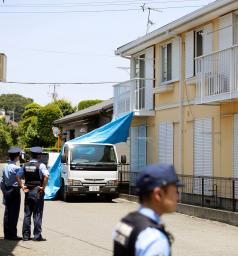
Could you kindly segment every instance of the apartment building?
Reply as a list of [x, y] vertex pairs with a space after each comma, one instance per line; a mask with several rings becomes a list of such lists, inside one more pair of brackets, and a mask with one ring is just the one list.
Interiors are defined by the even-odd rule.
[[130, 59], [131, 67], [131, 80], [114, 85], [114, 115], [118, 116], [129, 111], [135, 112], [131, 128], [130, 142], [131, 148], [131, 171], [137, 171], [145, 165], [156, 161], [174, 164], [180, 174], [203, 176], [238, 177], [238, 0], [218, 0], [144, 36], [118, 48], [116, 54]]

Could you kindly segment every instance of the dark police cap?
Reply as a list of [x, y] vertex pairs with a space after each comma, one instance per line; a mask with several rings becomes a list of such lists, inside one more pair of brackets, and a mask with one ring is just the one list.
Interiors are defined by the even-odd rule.
[[36, 147], [31, 147], [30, 150], [31, 153], [41, 154], [43, 152], [43, 148], [38, 146], [34, 146]]
[[22, 152], [22, 149], [18, 147], [11, 147], [8, 151], [9, 154], [16, 154]]
[[176, 174], [175, 168], [171, 165], [165, 164], [161, 164], [157, 163], [157, 164], [150, 165], [144, 168], [141, 172], [137, 180], [137, 187], [139, 191], [140, 195], [141, 194], [151, 191], [156, 187], [162, 187], [171, 184], [175, 184], [178, 186], [182, 186], [177, 175]]

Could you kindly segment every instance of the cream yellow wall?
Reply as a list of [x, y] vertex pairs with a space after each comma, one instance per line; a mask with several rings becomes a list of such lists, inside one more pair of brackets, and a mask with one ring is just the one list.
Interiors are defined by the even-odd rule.
[[179, 167], [179, 160], [178, 156], [179, 144], [179, 109], [177, 108], [171, 108], [173, 109], [169, 109], [158, 111], [156, 111], [155, 122], [155, 135], [156, 147], [154, 153], [155, 161], [158, 161], [158, 153], [159, 133], [159, 127], [160, 123], [168, 122], [172, 122], [174, 125], [174, 164], [176, 169], [180, 168]]
[[[184, 125], [183, 148], [183, 174], [193, 175], [193, 150], [194, 146], [193, 142], [194, 138], [194, 120], [197, 118], [205, 118], [209, 117], [212, 118], [213, 122], [213, 172], [215, 176], [221, 176], [221, 160], [220, 137], [220, 106], [194, 105], [192, 106], [184, 106], [183, 110], [184, 114]], [[155, 140], [157, 143], [154, 156], [155, 161], [159, 160], [158, 159], [158, 140], [159, 142], [158, 132], [159, 124], [165, 122], [172, 122], [174, 125], [174, 164], [179, 173], [179, 159], [180, 149], [179, 144], [180, 128], [179, 121], [180, 111], [178, 107], [176, 108], [167, 109], [156, 111], [155, 122]]]
[[[184, 105], [183, 110], [183, 174], [193, 175], [194, 157], [193, 158], [194, 146], [194, 120], [197, 118], [205, 118], [210, 117], [213, 121], [212, 137], [213, 139], [213, 175], [222, 177], [232, 177], [232, 159], [233, 137], [233, 114], [238, 112], [238, 102], [221, 104], [203, 105], [193, 105], [196, 98], [196, 79], [185, 80], [185, 35], [187, 31], [186, 31], [181, 35], [182, 39], [182, 61], [183, 65], [181, 68], [182, 72], [183, 98]], [[179, 156], [180, 145], [179, 141], [180, 135], [180, 113], [179, 104], [180, 100], [179, 95], [179, 88], [180, 84], [179, 80], [169, 84], [170, 90], [163, 92], [156, 91], [155, 96], [155, 116], [150, 118], [142, 117], [135, 117], [131, 126], [142, 125], [147, 125], [147, 162], [152, 163], [158, 161], [158, 143], [159, 139], [158, 130], [159, 124], [163, 122], [173, 122], [174, 126], [174, 164], [177, 170], [180, 170], [180, 161]], [[155, 86], [157, 89], [160, 85], [161, 77], [161, 47], [163, 44], [172, 41], [172, 36], [171, 40], [155, 45]], [[209, 22], [213, 24], [213, 51], [218, 50], [218, 42], [219, 18]], [[194, 30], [204, 26], [207, 23], [193, 29]]]
[[221, 106], [221, 176], [228, 177], [232, 177], [233, 175], [233, 120], [234, 114], [238, 114], [238, 102], [236, 101], [237, 102], [223, 103]]
[[[179, 81], [170, 84], [170, 85], [172, 89], [168, 92], [156, 93], [155, 98], [155, 106], [159, 105], [174, 104], [178, 102], [179, 102]], [[155, 46], [155, 86], [158, 87], [160, 86], [161, 76], [161, 46], [172, 41], [173, 38], [171, 36], [171, 39], [160, 43]], [[183, 98], [185, 102], [196, 99], [196, 88], [195, 84], [196, 82], [194, 78], [191, 82], [191, 79], [187, 79], [183, 84]], [[210, 23], [212, 23], [213, 29], [213, 51], [219, 50], [218, 49], [218, 43], [219, 19], [215, 19], [209, 22]], [[189, 31], [185, 31], [185, 32], [181, 34], [182, 42], [182, 52], [181, 56], [183, 65], [181, 68], [183, 75], [181, 76], [185, 77], [185, 40], [186, 32], [188, 32]], [[195, 27], [190, 30], [196, 30], [203, 27], [208, 24], [208, 23], [204, 23], [197, 27]]]

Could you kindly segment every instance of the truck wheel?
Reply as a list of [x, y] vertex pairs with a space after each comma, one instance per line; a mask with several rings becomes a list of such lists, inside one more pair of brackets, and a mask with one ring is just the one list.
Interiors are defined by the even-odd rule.
[[110, 195], [106, 195], [105, 197], [107, 202], [112, 202], [113, 197]]
[[68, 202], [69, 200], [69, 196], [66, 191], [66, 187], [65, 186], [64, 181], [62, 181], [61, 192], [61, 197], [63, 201]]

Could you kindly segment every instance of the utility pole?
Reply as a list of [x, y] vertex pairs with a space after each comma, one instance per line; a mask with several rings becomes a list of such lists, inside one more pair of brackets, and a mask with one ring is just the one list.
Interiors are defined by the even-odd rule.
[[51, 95], [52, 99], [53, 102], [57, 101], [58, 93], [57, 95], [56, 87], [61, 85], [54, 84], [53, 87], [53, 92], [52, 93], [48, 93]]

